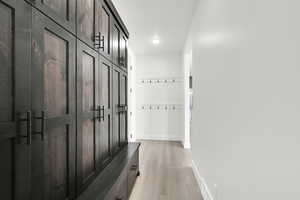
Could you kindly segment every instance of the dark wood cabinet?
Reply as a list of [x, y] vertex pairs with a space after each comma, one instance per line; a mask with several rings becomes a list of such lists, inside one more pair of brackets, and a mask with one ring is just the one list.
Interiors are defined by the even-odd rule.
[[[99, 194], [103, 195], [102, 200], [107, 197], [127, 199], [130, 193], [129, 186], [133, 187], [134, 179], [128, 168], [133, 152], [138, 151], [139, 144], [127, 145], [127, 45], [128, 33], [111, 0], [0, 0], [0, 154], [2, 159], [0, 167], [0, 195], [2, 200], [65, 200], [80, 199], [88, 193], [88, 199], [95, 199]], [[99, 193], [88, 192], [92, 190]]]
[[30, 43], [27, 42], [30, 40], [30, 30], [31, 8], [25, 2], [16, 0], [1, 0], [0, 3], [0, 89], [0, 153], [1, 160], [0, 169], [0, 193], [1, 199], [8, 200], [29, 200], [30, 182], [29, 172], [30, 170], [30, 146], [31, 141], [30, 132], [31, 128], [30, 95], [29, 77], [30, 55]]
[[40, 14], [37, 10], [33, 10], [32, 15], [32, 43], [31, 96], [31, 105], [33, 125], [32, 130], [33, 141], [31, 147], [31, 158], [32, 162], [31, 181], [32, 186], [31, 195], [31, 200], [54, 199], [71, 199], [75, 197], [75, 182], [76, 138], [76, 111], [75, 103], [76, 99], [75, 92], [75, 69], [76, 41], [75, 37], [63, 29], [44, 15]]
[[100, 121], [101, 110], [100, 106], [99, 91], [100, 84], [99, 75], [99, 57], [98, 53], [77, 39], [77, 111], [77, 180], [79, 192], [83, 190], [94, 178], [97, 174], [98, 167], [97, 164], [100, 159]]
[[30, 3], [39, 10], [60, 25], [69, 31], [74, 34], [76, 34], [76, 28], [75, 30], [76, 24], [76, 0], [25, 0]]

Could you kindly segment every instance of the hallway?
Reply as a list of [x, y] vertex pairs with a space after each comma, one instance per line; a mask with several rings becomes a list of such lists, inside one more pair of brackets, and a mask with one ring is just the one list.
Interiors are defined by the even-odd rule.
[[184, 149], [179, 142], [153, 141], [142, 141], [140, 152], [140, 169], [141, 175], [137, 180], [135, 186], [131, 195], [130, 200], [202, 200], [201, 194], [191, 167], [190, 151]]

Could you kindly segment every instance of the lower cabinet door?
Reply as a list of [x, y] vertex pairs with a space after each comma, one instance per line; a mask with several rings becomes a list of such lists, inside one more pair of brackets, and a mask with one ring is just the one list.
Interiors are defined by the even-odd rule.
[[120, 148], [127, 144], [127, 90], [127, 77], [126, 73], [121, 70], [117, 67], [114, 67], [113, 72], [113, 114], [114, 112], [113, 119], [113, 153], [117, 152]]
[[100, 159], [100, 133], [99, 129], [100, 121], [100, 115], [101, 113], [99, 101], [99, 60], [98, 53], [82, 42], [77, 39], [77, 111], [77, 175], [78, 193], [84, 190], [94, 179], [96, 177], [98, 168], [97, 163]]
[[99, 80], [101, 89], [100, 92], [101, 112], [100, 135], [100, 147], [101, 161], [100, 165], [103, 167], [106, 166], [111, 159], [112, 155], [111, 147], [112, 143], [112, 122], [113, 118], [112, 107], [112, 75], [113, 71], [112, 68], [112, 64], [105, 59], [106, 58], [101, 57], [100, 60], [100, 78]]
[[127, 76], [125, 73], [121, 73], [120, 88], [120, 104], [121, 112], [119, 113], [120, 115], [120, 146], [122, 146], [126, 145], [128, 140], [127, 139], [128, 134], [127, 131], [127, 117], [128, 111], [127, 113], [128, 108], [127, 97]]
[[120, 84], [121, 72], [118, 68], [114, 66], [113, 71], [113, 84], [112, 82], [113, 88], [113, 124], [112, 151], [114, 155], [120, 148]]
[[31, 142], [30, 138], [31, 122], [29, 83], [28, 85], [29, 77], [30, 39], [30, 32], [27, 30], [30, 28], [31, 8], [24, 1], [12, 0], [1, 0], [0, 3], [0, 89], [0, 156], [1, 160], [0, 165], [0, 199], [5, 200], [30, 200], [30, 156]]
[[31, 200], [58, 200], [73, 199], [75, 196], [75, 169], [76, 135], [75, 90], [75, 55], [76, 41], [74, 37], [58, 25], [35, 10], [33, 10], [32, 17], [32, 51], [31, 90], [32, 96], [31, 101], [33, 113], [31, 157], [32, 161], [31, 182]]

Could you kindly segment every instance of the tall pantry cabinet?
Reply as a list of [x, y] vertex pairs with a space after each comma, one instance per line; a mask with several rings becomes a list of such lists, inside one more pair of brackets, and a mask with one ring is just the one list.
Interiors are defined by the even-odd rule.
[[[139, 174], [138, 165], [138, 154], [139, 144], [128, 144], [127, 133], [127, 41], [129, 34], [115, 8], [110, 0], [0, 0], [0, 147], [1, 164], [0, 169], [0, 197], [4, 200], [45, 200], [90, 199], [118, 199], [120, 195], [117, 186], [129, 191], [128, 182], [132, 183]], [[131, 192], [125, 192], [121, 199], [127, 199]]]

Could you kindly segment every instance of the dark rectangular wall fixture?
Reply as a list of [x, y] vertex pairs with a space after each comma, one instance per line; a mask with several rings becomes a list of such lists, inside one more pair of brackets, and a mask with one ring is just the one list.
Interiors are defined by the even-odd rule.
[[192, 89], [193, 87], [193, 77], [191, 75], [189, 78], [189, 88]]

